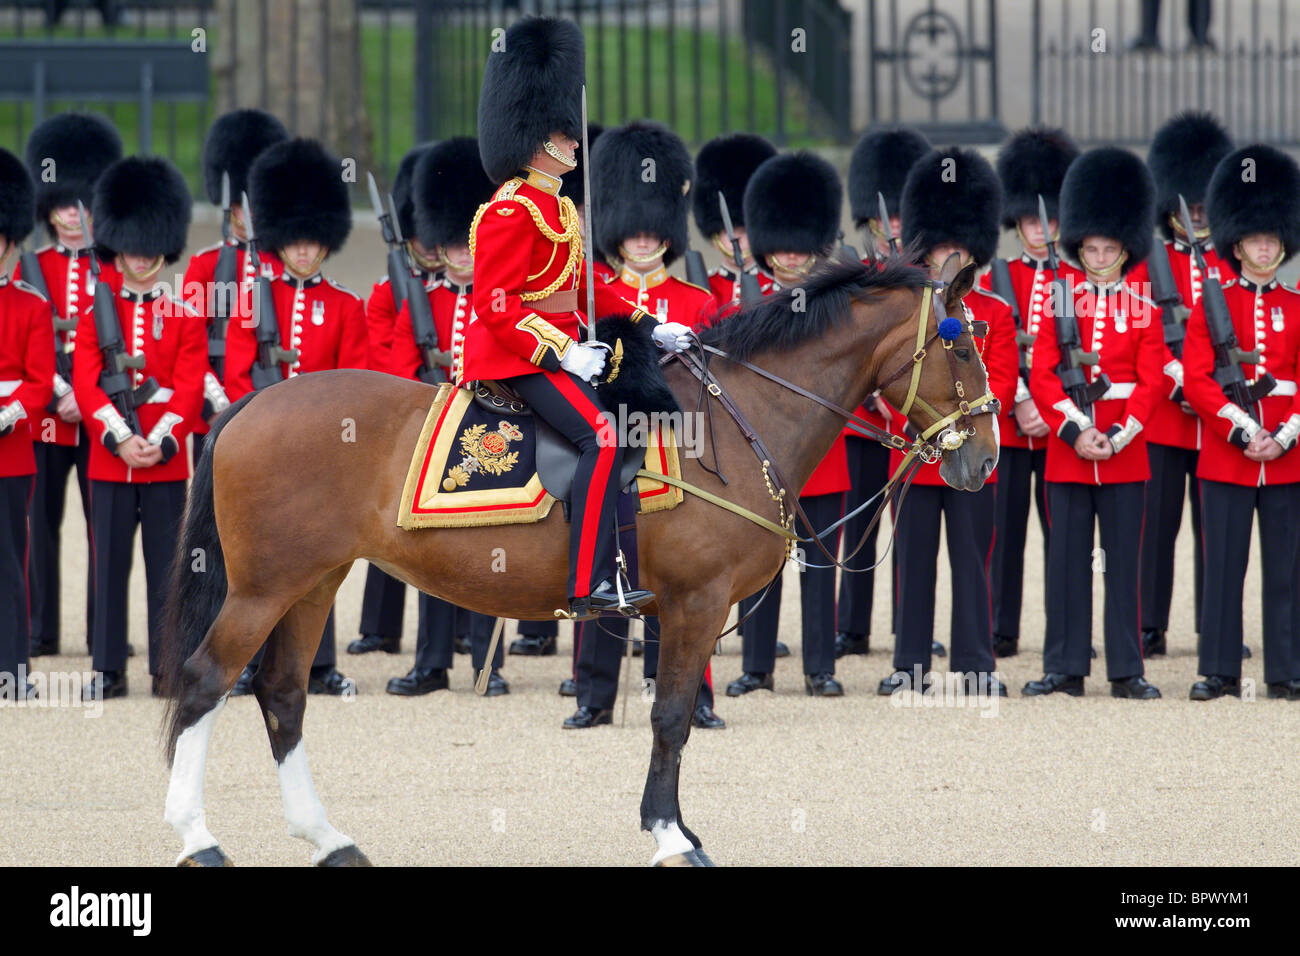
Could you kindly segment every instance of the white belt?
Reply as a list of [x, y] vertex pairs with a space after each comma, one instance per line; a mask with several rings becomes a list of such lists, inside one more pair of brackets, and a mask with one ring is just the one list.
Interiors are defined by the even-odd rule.
[[[1295, 396], [1297, 393], [1297, 385], [1296, 381], [1290, 380], [1277, 380], [1273, 389], [1268, 393], [1269, 397], [1276, 396]], [[7, 383], [0, 383], [1, 386]]]
[[1137, 384], [1133, 382], [1112, 382], [1100, 399], [1101, 401], [1110, 400], [1121, 400], [1131, 398]]
[[[0, 381], [0, 397], [9, 397], [23, 384], [23, 380], [8, 380]], [[1292, 394], [1294, 394], [1294, 383], [1291, 383], [1293, 388]]]
[[174, 394], [173, 388], [159, 387], [153, 396], [149, 398], [146, 404], [163, 404], [171, 400]]

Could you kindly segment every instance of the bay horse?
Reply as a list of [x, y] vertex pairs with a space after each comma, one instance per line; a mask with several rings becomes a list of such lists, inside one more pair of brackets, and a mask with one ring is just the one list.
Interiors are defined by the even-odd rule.
[[[318, 865], [369, 865], [356, 843], [330, 825], [310, 777], [302, 738], [308, 674], [334, 596], [354, 560], [365, 559], [407, 583], [465, 608], [510, 619], [541, 619], [567, 606], [568, 532], [559, 507], [538, 524], [408, 531], [397, 528], [396, 518], [411, 455], [435, 393], [434, 387], [370, 371], [333, 371], [289, 379], [240, 400], [216, 422], [193, 479], [170, 586], [163, 668], [169, 701], [163, 739], [171, 771], [164, 818], [183, 838], [179, 865], [229, 865], [206, 825], [202, 799], [206, 754], [215, 719], [244, 666], [265, 641], [266, 652], [253, 684], [276, 762], [289, 834], [310, 841]], [[962, 381], [967, 397], [987, 394], [987, 377], [968, 323], [947, 320], [944, 348], [937, 347], [940, 310], [957, 317], [975, 274], [971, 265], [939, 284], [899, 257], [880, 268], [842, 259], [823, 263], [799, 286], [718, 322], [702, 339], [731, 357], [709, 360], [716, 382], [760, 432], [792, 501], [844, 426], [841, 415], [740, 364], [745, 361], [844, 408], [856, 409], [877, 387], [894, 408], [906, 408], [919, 435], [935, 424], [935, 411], [956, 420]], [[655, 864], [711, 865], [699, 839], [683, 824], [678, 799], [679, 765], [701, 679], [732, 605], [772, 580], [785, 561], [786, 540], [748, 520], [689, 494], [675, 509], [637, 518], [640, 583], [658, 597], [644, 612], [660, 617], [662, 645], [652, 715], [653, 741], [640, 821], [656, 840]], [[735, 420], [716, 412], [711, 427], [720, 481], [701, 460], [682, 456], [682, 479], [773, 520], [779, 516], [760, 462]], [[983, 413], [946, 444], [939, 472], [951, 487], [978, 491], [997, 463], [997, 415]], [[664, 376], [684, 410], [702, 393], [700, 383], [680, 362], [669, 361]], [[508, 574], [494, 573], [493, 561], [507, 553]]]

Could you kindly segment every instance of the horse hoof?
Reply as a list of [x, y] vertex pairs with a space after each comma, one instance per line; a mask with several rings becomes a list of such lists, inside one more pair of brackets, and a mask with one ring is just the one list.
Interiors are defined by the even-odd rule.
[[333, 851], [315, 865], [322, 867], [369, 867], [373, 865], [365, 855], [354, 843]]
[[694, 849], [686, 853], [677, 854], [667, 857], [655, 864], [656, 867], [713, 867], [717, 865], [706, 855], [702, 849]]
[[231, 861], [217, 845], [196, 852], [186, 856], [177, 863], [177, 867], [230, 867], [235, 866]]

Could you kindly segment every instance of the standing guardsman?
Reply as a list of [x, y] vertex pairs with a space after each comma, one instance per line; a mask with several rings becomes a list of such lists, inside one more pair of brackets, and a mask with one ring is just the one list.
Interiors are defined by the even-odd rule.
[[[1044, 323], [1053, 321], [1048, 292], [1055, 275], [1048, 262], [1047, 240], [1038, 212], [1038, 197], [1042, 195], [1053, 242], [1058, 238], [1060, 190], [1066, 171], [1080, 150], [1062, 129], [1028, 128], [1014, 134], [999, 151], [996, 166], [1003, 190], [1002, 228], [1014, 230], [1022, 251], [1016, 259], [994, 261], [993, 268], [980, 279], [981, 286], [999, 295], [1011, 305], [1016, 328], [1019, 373], [1013, 403], [1004, 403], [1000, 421], [1000, 448], [994, 541], [989, 568], [989, 583], [992, 609], [994, 653], [999, 658], [1018, 654], [1023, 591], [1024, 557], [1031, 496], [1035, 504], [1042, 537], [1045, 567], [1049, 533], [1045, 493], [1046, 448], [1050, 433], [1031, 396], [1028, 383], [1035, 338]], [[1080, 278], [1066, 263], [1059, 263], [1058, 272]]]
[[[762, 164], [749, 180], [743, 201], [750, 245], [755, 261], [771, 270], [771, 292], [800, 285], [819, 260], [829, 255], [838, 240], [843, 191], [837, 172], [824, 158], [803, 151], [775, 156]], [[835, 677], [835, 567], [808, 567], [801, 570], [802, 646], [805, 693], [814, 696], [843, 696], [843, 687]], [[780, 571], [763, 598], [762, 591], [739, 602], [742, 618], [755, 608], [742, 626], [743, 674], [727, 686], [727, 696], [738, 696], [760, 689], [773, 690], [782, 577]], [[841, 433], [800, 492], [799, 502], [814, 528], [798, 527], [800, 536], [828, 528], [842, 516], [844, 495], [850, 484], [843, 437]], [[838, 531], [824, 544], [834, 554], [840, 535]]]
[[[259, 280], [271, 283], [275, 327], [259, 331], [251, 322], [232, 323], [227, 332], [226, 389], [232, 402], [253, 390], [287, 378], [328, 369], [366, 369], [368, 361], [367, 326], [361, 298], [320, 272], [325, 257], [340, 250], [351, 231], [351, 204], [340, 161], [315, 141], [297, 138], [264, 149], [249, 171], [252, 240], [261, 258], [278, 257], [284, 266], [279, 277]], [[331, 610], [310, 674], [307, 692], [340, 696], [355, 693], [355, 683], [336, 669], [334, 616]], [[241, 676], [233, 693], [248, 693], [260, 659], [260, 651]]]
[[[1029, 385], [1039, 411], [1051, 430], [1046, 461], [1047, 501], [1051, 527], [1048, 549], [1044, 678], [1029, 682], [1022, 691], [1027, 697], [1060, 692], [1080, 697], [1090, 668], [1093, 573], [1102, 572], [1105, 585], [1104, 635], [1107, 673], [1113, 697], [1150, 700], [1161, 695], [1145, 678], [1139, 633], [1139, 566], [1145, 481], [1149, 478], [1147, 426], [1163, 388], [1163, 336], [1155, 304], [1127, 283], [1125, 276], [1150, 253], [1155, 225], [1154, 183], [1145, 164], [1128, 150], [1104, 146], [1081, 154], [1067, 169], [1060, 195], [1060, 245], [1085, 277], [1060, 276], [1048, 292], [1055, 316], [1039, 327]], [[1100, 549], [1094, 550], [1094, 523], [1100, 530]], [[1049, 265], [1054, 265], [1056, 243], [1049, 243]]]
[[[392, 336], [390, 370], [393, 374], [430, 383], [457, 382], [465, 329], [473, 317], [473, 261], [469, 252], [469, 227], [480, 205], [490, 200], [496, 188], [485, 174], [475, 138], [457, 136], [422, 151], [405, 189], [411, 201], [413, 236], [426, 259], [441, 262], [444, 271], [437, 277], [424, 274], [407, 288], [423, 290], [423, 303], [408, 297], [397, 314]], [[468, 635], [475, 674], [483, 667], [496, 619], [464, 609], [426, 593], [418, 594], [419, 618], [414, 666], [408, 674], [389, 680], [386, 692], [400, 696], [416, 696], [447, 688], [455, 637]], [[486, 697], [509, 693], [509, 686], [500, 673], [502, 650], [498, 645], [489, 675]]]
[[[949, 488], [932, 465], [918, 469], [905, 502], [895, 513], [896, 528], [898, 613], [892, 674], [882, 680], [877, 692], [886, 696], [903, 689], [921, 690], [932, 661], [937, 558], [941, 524], [946, 525], [946, 540], [952, 575], [951, 670], [962, 675], [966, 694], [1006, 696], [1006, 687], [996, 678], [989, 609], [988, 562], [993, 542], [996, 496], [1001, 484], [996, 470], [977, 493]], [[1002, 202], [1001, 184], [991, 164], [976, 152], [952, 147], [931, 151], [913, 166], [903, 187], [900, 206], [903, 245], [918, 251], [932, 277], [938, 278], [950, 256], [957, 255], [963, 267], [973, 262], [978, 270], [988, 264], [996, 253]], [[982, 323], [987, 332], [973, 339], [986, 370], [989, 389], [1004, 409], [1013, 401], [1016, 388], [1015, 326], [1008, 303], [990, 292], [974, 286], [961, 302], [968, 321]], [[901, 414], [890, 417], [909, 439], [915, 436]], [[891, 467], [902, 467], [902, 453], [891, 453]]]
[[[204, 141], [202, 154], [205, 191], [211, 203], [223, 211], [222, 241], [197, 251], [191, 258], [184, 275], [182, 297], [206, 316], [211, 370], [205, 381], [203, 420], [196, 424], [193, 434], [193, 459], [197, 463], [209, 429], [209, 421], [230, 404], [223, 386], [225, 337], [229, 324], [250, 320], [254, 271], [247, 247], [248, 232], [241, 200], [248, 190], [248, 171], [261, 151], [290, 137], [281, 120], [259, 109], [238, 109], [222, 115], [213, 122]], [[263, 257], [262, 264], [268, 275], [277, 275], [281, 265], [271, 257]]]
[[673, 322], [655, 324], [653, 316], [628, 304], [604, 284], [589, 284], [575, 207], [570, 199], [559, 195], [562, 177], [575, 168], [574, 153], [582, 132], [582, 97], [585, 57], [582, 32], [573, 21], [531, 16], [515, 22], [487, 58], [478, 111], [479, 146], [484, 168], [498, 188], [491, 201], [480, 209], [469, 233], [476, 289], [493, 291], [490, 306], [477, 309], [465, 333], [463, 380], [501, 380], [580, 449], [571, 498], [569, 615], [582, 620], [625, 606], [640, 607], [654, 600], [651, 591], [625, 588], [621, 600], [615, 581], [614, 523], [622, 450], [611, 437], [610, 417], [591, 383], [605, 369], [605, 351], [584, 342], [588, 289], [593, 294], [597, 314], [631, 313], [632, 320], [650, 323], [657, 346], [677, 350], [690, 346], [690, 328]]
[[[900, 207], [903, 185], [912, 166], [932, 149], [929, 142], [921, 133], [908, 127], [897, 127], [866, 133], [856, 144], [851, 157], [848, 176], [848, 191], [851, 213], [856, 226], [864, 231], [868, 244], [865, 262], [882, 262], [892, 253], [891, 237], [897, 240], [901, 227]], [[836, 656], [868, 654], [874, 589], [874, 570], [856, 570], [841, 574], [837, 607]], [[889, 481], [889, 450], [878, 442], [864, 437], [845, 426], [844, 433], [850, 480], [844, 508], [851, 513], [859, 508]], [[871, 568], [876, 562], [876, 541], [878, 528], [872, 528], [862, 548], [844, 564], [850, 569]], [[844, 540], [855, 547], [874, 517], [870, 509], [865, 509], [844, 524]], [[858, 414], [883, 430], [889, 426], [874, 396], [858, 409]], [[881, 222], [881, 201], [885, 206], [886, 222]], [[891, 551], [891, 562], [896, 561], [896, 553]]]
[[[722, 256], [722, 265], [709, 273], [709, 285], [719, 307], [725, 311], [741, 306], [742, 287], [732, 238], [739, 244], [742, 270], [756, 280], [760, 292], [765, 292], [771, 281], [771, 277], [761, 273], [750, 250], [743, 205], [744, 192], [750, 178], [760, 165], [777, 154], [776, 147], [762, 137], [751, 133], [735, 133], [714, 138], [703, 145], [697, 154], [695, 162], [696, 183], [692, 195], [692, 208], [695, 222], [702, 235], [708, 238]], [[732, 235], [728, 236], [718, 193], [723, 195], [732, 225]]]
[[1190, 689], [1193, 701], [1240, 694], [1244, 583], [1251, 546], [1251, 518], [1258, 512], [1263, 583], [1261, 594], [1264, 671], [1268, 697], [1300, 700], [1300, 597], [1296, 596], [1300, 567], [1300, 455], [1294, 451], [1300, 431], [1300, 292], [1277, 281], [1276, 270], [1300, 249], [1300, 167], [1285, 153], [1264, 144], [1251, 144], [1227, 155], [1218, 165], [1208, 186], [1207, 203], [1215, 250], [1238, 278], [1219, 285], [1210, 274], [1188, 322], [1184, 355], [1184, 394], [1204, 423], [1203, 442], [1197, 468], [1201, 486], [1203, 549], [1214, 565], [1205, 578], [1199, 670], [1205, 677]]
[[54, 360], [54, 332], [49, 301], [22, 280], [11, 280], [8, 273], [20, 245], [34, 229], [35, 190], [30, 176], [21, 159], [0, 149], [0, 701], [25, 700], [32, 692], [27, 678], [29, 621], [27, 612], [28, 502], [32, 493], [36, 465], [31, 424], [43, 416], [53, 394]]
[[[77, 202], [91, 209], [94, 184], [104, 170], [123, 156], [121, 137], [105, 118], [92, 114], [67, 113], [54, 116], [34, 128], [26, 145], [26, 163], [36, 188], [36, 222], [47, 229], [54, 243], [37, 251], [32, 271], [19, 267], [14, 274], [49, 298], [54, 311], [57, 359], [53, 407], [31, 422], [37, 472], [30, 509], [31, 548], [29, 570], [31, 656], [59, 654], [61, 631], [61, 531], [69, 472], [76, 469], [86, 527], [88, 554], [91, 524], [87, 469], [90, 444], [72, 388], [71, 369], [79, 321], [91, 307], [96, 281], [89, 268], [89, 250], [77, 217]], [[86, 637], [89, 648], [93, 627], [94, 583], [87, 572]], [[100, 278], [110, 282], [114, 268], [105, 262]]]
[[[1141, 608], [1143, 655], [1164, 654], [1174, 582], [1175, 545], [1182, 522], [1184, 496], [1189, 499], [1194, 540], [1194, 620], [1199, 634], [1205, 562], [1201, 548], [1201, 514], [1197, 470], [1198, 451], [1202, 442], [1202, 423], [1183, 396], [1182, 338], [1185, 334], [1177, 312], [1183, 316], [1200, 301], [1206, 277], [1191, 250], [1191, 243], [1200, 243], [1207, 270], [1218, 276], [1221, 263], [1209, 241], [1210, 229], [1205, 203], [1206, 191], [1216, 165], [1233, 147], [1223, 126], [1210, 114], [1189, 112], [1174, 117], [1157, 131], [1146, 159], [1157, 189], [1157, 224], [1163, 240], [1154, 247], [1152, 257], [1164, 257], [1162, 275], [1172, 277], [1174, 289], [1164, 290], [1154, 281], [1148, 260], [1133, 276], [1134, 281], [1149, 283], [1145, 293], [1164, 307], [1161, 316], [1166, 342], [1164, 391], [1152, 416], [1148, 451], [1152, 478], [1147, 482], [1141, 568]], [[1179, 213], [1180, 194], [1188, 205], [1195, 235], [1188, 237]]]
[[185, 439], [200, 419], [205, 375], [209, 370], [205, 316], [169, 293], [159, 278], [163, 266], [176, 262], [184, 250], [193, 205], [189, 190], [177, 167], [162, 158], [129, 157], [108, 168], [95, 186], [93, 239], [100, 256], [116, 265], [116, 287], [97, 286], [92, 312], [79, 334], [73, 386], [91, 438], [90, 467], [93, 562], [96, 601], [93, 640], [94, 681], [83, 690], [88, 699], [126, 696], [128, 586], [136, 528], [140, 527], [146, 577], [149, 665], [154, 694], [158, 695], [162, 615], [170, 568], [179, 535], [190, 472]]

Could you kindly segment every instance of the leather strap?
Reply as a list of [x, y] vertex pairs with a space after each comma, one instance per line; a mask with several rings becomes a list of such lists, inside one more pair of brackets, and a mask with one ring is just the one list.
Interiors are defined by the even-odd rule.
[[578, 305], [578, 297], [577, 290], [565, 290], [552, 293], [541, 299], [531, 301], [525, 304], [535, 311], [545, 312], [549, 314], [562, 314], [577, 311]]
[[800, 540], [794, 532], [739, 505], [683, 480], [641, 468], [636, 474], [638, 478], [642, 477], [675, 486], [709, 503], [738, 515], [781, 537], [794, 541]]

